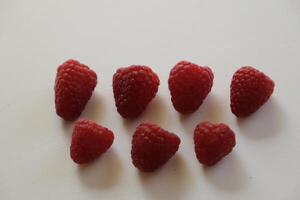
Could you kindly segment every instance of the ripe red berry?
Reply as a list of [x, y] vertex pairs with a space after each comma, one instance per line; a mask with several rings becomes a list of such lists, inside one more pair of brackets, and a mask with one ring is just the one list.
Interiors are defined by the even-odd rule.
[[263, 105], [267, 102], [269, 98], [272, 94], [275, 86], [273, 81], [267, 76], [263, 73], [253, 68], [254, 67], [243, 67], [236, 71], [232, 78], [231, 87], [231, 109], [232, 113], [239, 117], [243, 117], [248, 116], [255, 112]]
[[58, 67], [57, 72], [55, 84], [55, 97], [56, 113], [61, 117], [66, 120], [74, 120], [79, 117], [85, 106], [90, 98], [97, 83], [97, 76], [95, 72], [91, 70], [86, 66], [74, 60], [69, 60]]
[[194, 132], [194, 137], [195, 151], [197, 158], [199, 162], [205, 165], [209, 166], [213, 165], [219, 161], [231, 152], [236, 143], [234, 133], [227, 125], [223, 124], [212, 124], [208, 122], [204, 122], [197, 125]]
[[202, 67], [192, 63], [186, 61], [182, 61], [175, 65], [175, 66], [171, 71], [169, 77], [168, 83], [169, 85], [169, 89], [171, 93], [171, 98], [174, 108], [179, 112], [183, 114], [191, 113], [197, 110], [203, 102], [203, 101], [211, 90], [213, 83], [214, 76], [212, 70], [208, 67]]
[[84, 120], [84, 119], [76, 122], [73, 132], [71, 145], [70, 148], [70, 154], [73, 161], [78, 164], [84, 164], [93, 161], [105, 152], [110, 148], [113, 142], [114, 138], [113, 132], [106, 128], [101, 126], [90, 120]]
[[132, 161], [135, 167], [142, 171], [149, 172], [153, 171], [165, 164], [177, 151], [179, 147], [180, 142], [180, 138], [174, 134], [167, 131], [153, 124], [147, 123], [142, 123], [137, 127], [132, 139], [132, 148], [131, 153]]
[[160, 82], [158, 77], [149, 67], [145, 66], [139, 66], [135, 65], [130, 67], [122, 68], [117, 70], [113, 77], [113, 89], [116, 107], [121, 116], [125, 118], [134, 118], [138, 116], [145, 110], [147, 106], [150, 102], [155, 96], [158, 90], [158, 87]]

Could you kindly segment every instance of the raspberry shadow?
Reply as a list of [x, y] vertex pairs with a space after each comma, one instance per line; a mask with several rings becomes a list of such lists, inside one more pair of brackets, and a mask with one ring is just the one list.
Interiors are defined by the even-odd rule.
[[189, 193], [190, 185], [193, 184], [193, 178], [188, 169], [185, 163], [186, 161], [182, 158], [180, 154], [175, 154], [173, 158], [170, 159], [167, 163], [157, 170], [149, 173], [145, 172], [137, 172], [139, 175], [141, 185], [145, 191], [145, 195], [149, 196], [149, 199], [179, 200], [183, 199]]
[[208, 167], [204, 166], [203, 165], [203, 170], [204, 178], [212, 185], [219, 189], [224, 190], [230, 192], [237, 192], [241, 190], [245, 187], [246, 187], [248, 183], [247, 182], [251, 177], [248, 176], [246, 171], [243, 165], [236, 152], [234, 151], [227, 156], [213, 166]]
[[178, 113], [179, 117], [179, 120], [182, 126], [187, 133], [191, 134], [193, 133], [195, 128], [198, 123], [204, 121], [208, 121], [214, 123], [219, 123], [224, 121], [224, 116], [223, 109], [224, 109], [221, 103], [219, 98], [215, 95], [214, 94], [210, 94], [207, 98], [196, 112], [189, 114], [183, 115]]
[[258, 140], [265, 139], [273, 137], [275, 137], [281, 133], [282, 132], [285, 121], [284, 120], [284, 112], [276, 98], [272, 98], [256, 112], [251, 115], [251, 116], [243, 118], [237, 118], [237, 124], [240, 130], [241, 134], [249, 138], [249, 139]]
[[145, 111], [138, 117], [133, 119], [124, 119], [123, 117], [123, 126], [127, 131], [128, 133], [133, 134], [133, 133], [135, 129], [140, 123], [145, 122], [150, 122], [158, 125], [162, 127], [167, 123], [167, 113], [166, 106], [164, 101], [160, 96], [156, 96], [153, 100], [147, 107]]
[[121, 161], [118, 154], [117, 154], [113, 148], [111, 149], [110, 149], [99, 158], [96, 160], [90, 163], [83, 165], [78, 166], [78, 170], [77, 170], [79, 178], [83, 186], [88, 187], [86, 188], [104, 189], [112, 187], [119, 182], [119, 180], [122, 175], [123, 171]]
[[99, 123], [104, 120], [107, 106], [105, 106], [105, 98], [101, 95], [99, 94], [95, 91], [91, 98], [87, 104], [85, 108], [80, 117], [80, 118], [84, 118], [95, 121]]

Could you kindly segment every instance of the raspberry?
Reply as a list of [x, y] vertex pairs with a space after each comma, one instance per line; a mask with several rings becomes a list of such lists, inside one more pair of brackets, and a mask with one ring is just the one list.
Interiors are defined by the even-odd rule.
[[168, 82], [171, 95], [171, 99], [174, 107], [177, 111], [183, 114], [191, 113], [197, 110], [203, 102], [206, 97], [212, 88], [214, 76], [212, 70], [208, 67], [202, 67], [192, 63], [185, 61], [181, 61], [172, 69], [170, 73]]
[[73, 161], [78, 164], [84, 164], [93, 161], [109, 149], [113, 143], [114, 137], [113, 132], [108, 129], [99, 125], [92, 121], [83, 119], [76, 122], [73, 132], [72, 139], [70, 150], [70, 154]]
[[266, 103], [272, 94], [275, 86], [273, 81], [267, 76], [263, 73], [257, 70], [252, 67], [246, 66], [248, 67], [243, 67], [236, 71], [232, 78], [231, 87], [231, 109], [232, 113], [239, 117], [244, 117], [248, 116], [257, 111], [260, 107]]
[[231, 152], [236, 143], [235, 140], [235, 136], [233, 132], [227, 125], [223, 124], [212, 124], [208, 122], [204, 122], [197, 125], [194, 132], [194, 137], [195, 151], [197, 158], [199, 162], [205, 165], [209, 166], [213, 165], [219, 161]]
[[158, 76], [147, 66], [140, 66], [134, 65], [132, 66], [118, 69], [113, 77], [113, 89], [116, 107], [121, 116], [125, 118], [134, 118], [138, 116], [145, 110], [147, 106], [150, 102], [155, 96], [158, 90], [158, 87], [160, 83]]
[[174, 134], [167, 131], [153, 124], [147, 123], [142, 123], [137, 127], [132, 139], [132, 148], [131, 153], [132, 161], [135, 167], [142, 171], [148, 172], [152, 172], [166, 163], [177, 151], [179, 147], [180, 142], [180, 138]]
[[55, 97], [56, 113], [61, 117], [66, 120], [74, 120], [79, 117], [85, 106], [90, 98], [97, 83], [97, 76], [95, 72], [91, 70], [86, 66], [74, 60], [69, 60], [58, 67], [55, 84]]

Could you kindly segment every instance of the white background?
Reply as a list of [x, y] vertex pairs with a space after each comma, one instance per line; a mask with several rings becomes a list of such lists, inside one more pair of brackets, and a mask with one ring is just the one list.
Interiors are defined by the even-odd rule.
[[[300, 0], [228, 0], [224, 1], [208, 0], [67, 0], [0, 0], [0, 180], [0, 200], [28, 199], [33, 200], [68, 199], [72, 200], [83, 199], [161, 199], [165, 200], [194, 199], [217, 200], [221, 199], [242, 200], [296, 200], [300, 198], [300, 131], [299, 127], [300, 29]], [[85, 167], [77, 167], [69, 158], [69, 149], [72, 123], [64, 123], [55, 113], [53, 87], [57, 66], [69, 58], [77, 59], [97, 72], [99, 83], [92, 98], [82, 116], [96, 121], [114, 131], [116, 138], [112, 148], [100, 159]], [[115, 110], [111, 84], [112, 76], [116, 69], [130, 64], [142, 64], [150, 66], [160, 76], [161, 84], [157, 96], [142, 116], [136, 120], [131, 121], [123, 120]], [[215, 76], [214, 86], [209, 96], [199, 110], [190, 116], [181, 116], [172, 108], [167, 83], [169, 70], [180, 60], [188, 60], [201, 65], [208, 65], [213, 69]], [[183, 141], [177, 155], [157, 172], [150, 174], [139, 173], [133, 166], [130, 159], [130, 144], [133, 131], [141, 121], [150, 121], [158, 124], [162, 127], [179, 135]], [[276, 89], [270, 100], [264, 107], [247, 119], [239, 120], [230, 112], [229, 101], [229, 87], [232, 74], [242, 65], [252, 65], [269, 75], [276, 82]], [[237, 146], [231, 154], [212, 168], [203, 168], [195, 158], [192, 138], [193, 130], [197, 123], [204, 120], [226, 123], [236, 132]]]

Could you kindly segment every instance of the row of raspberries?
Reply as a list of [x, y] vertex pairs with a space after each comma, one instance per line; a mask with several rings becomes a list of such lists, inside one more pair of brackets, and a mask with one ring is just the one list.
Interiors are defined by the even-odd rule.
[[[58, 67], [55, 88], [55, 99], [56, 111], [59, 116], [66, 120], [74, 120], [79, 117], [84, 108], [91, 96], [97, 84], [97, 76], [95, 72], [90, 69], [85, 65], [73, 60], [69, 60]], [[140, 115], [157, 93], [160, 81], [156, 73], [146, 66], [139, 66], [135, 65], [129, 67], [121, 68], [117, 70], [113, 77], [113, 91], [117, 110], [123, 118], [134, 118]], [[172, 102], [175, 109], [182, 114], [192, 113], [199, 108], [211, 90], [213, 83], [214, 76], [212, 70], [208, 67], [202, 67], [186, 61], [180, 61], [170, 72], [168, 83]], [[263, 73], [249, 66], [243, 67], [236, 71], [232, 78], [231, 87], [231, 111], [238, 117], [245, 117], [257, 111], [269, 98], [273, 92], [274, 88], [274, 82], [267, 76]]]
[[[95, 72], [85, 65], [73, 60], [69, 60], [58, 67], [55, 85], [55, 97], [56, 113], [65, 120], [74, 120], [80, 116], [90, 98], [97, 84], [97, 76]], [[113, 77], [113, 91], [117, 110], [123, 118], [136, 118], [143, 112], [157, 93], [160, 81], [157, 75], [148, 66], [134, 66], [118, 69]], [[197, 110], [201, 105], [211, 90], [213, 83], [214, 75], [212, 71], [209, 67], [202, 67], [186, 61], [181, 61], [171, 70], [168, 81], [172, 104], [177, 111], [183, 114], [191, 113]], [[152, 171], [163, 165], [175, 154], [179, 147], [180, 141], [179, 137], [153, 124], [144, 123], [137, 127], [132, 139], [132, 150], [131, 152], [133, 164], [139, 169], [143, 171]], [[239, 117], [246, 117], [257, 111], [262, 105], [266, 103], [272, 94], [274, 89], [274, 83], [268, 76], [252, 67], [248, 66], [241, 68], [235, 72], [232, 78], [230, 91], [231, 105], [230, 103], [232, 113]], [[71, 147], [71, 156], [74, 161], [79, 164], [87, 163], [97, 158], [108, 149], [112, 145], [114, 138], [114, 134], [110, 130], [99, 125], [89, 120], [78, 120], [73, 132]], [[226, 124], [212, 124], [208, 122], [202, 122], [195, 129], [194, 136], [195, 150], [198, 160], [205, 165], [213, 165], [225, 156], [230, 153], [235, 145], [235, 137], [233, 132]]]
[[[157, 169], [166, 163], [178, 150], [181, 141], [179, 137], [173, 133], [167, 131], [154, 124], [148, 123], [141, 123], [136, 129], [132, 137], [132, 141], [131, 156], [133, 165], [140, 170], [146, 172], [151, 172]], [[71, 157], [76, 164], [85, 164], [94, 160], [100, 156], [110, 148], [114, 140], [114, 135], [112, 131], [90, 120], [82, 119], [77, 121], [73, 131], [72, 140], [70, 150]], [[194, 132], [194, 144], [196, 156], [200, 163], [209, 166], [213, 165], [231, 152], [236, 143], [233, 131], [226, 124], [212, 124], [208, 122], [202, 122], [197, 125]]]

